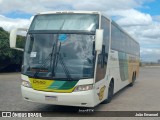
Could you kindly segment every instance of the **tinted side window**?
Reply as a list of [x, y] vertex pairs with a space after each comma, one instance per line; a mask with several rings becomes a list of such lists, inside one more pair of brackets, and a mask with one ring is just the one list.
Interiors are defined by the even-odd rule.
[[111, 43], [111, 47], [112, 49], [125, 52], [126, 40], [125, 34], [123, 34], [123, 32], [117, 27], [112, 23], [111, 28], [111, 39], [112, 39]]
[[118, 28], [114, 22], [113, 22], [111, 26], [111, 48], [118, 51], [126, 53], [135, 55], [139, 56], [139, 48], [140, 50], [138, 43], [137, 43], [128, 35], [119, 28]]
[[110, 27], [109, 29], [110, 25], [110, 21], [104, 17], [102, 15], [102, 29], [104, 30], [104, 34], [103, 39], [104, 37], [103, 44], [104, 46], [105, 44], [105, 52], [108, 53], [109, 47], [109, 33]]

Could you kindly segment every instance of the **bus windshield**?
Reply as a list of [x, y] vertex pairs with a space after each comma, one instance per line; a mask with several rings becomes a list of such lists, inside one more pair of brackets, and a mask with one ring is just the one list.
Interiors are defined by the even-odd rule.
[[27, 39], [24, 54], [24, 61], [23, 66], [22, 73], [31, 77], [49, 78], [58, 79], [69, 78], [76, 79], [89, 78], [93, 78], [94, 65], [93, 46], [94, 41], [95, 37], [94, 35], [74, 34], [51, 34], [43, 33], [45, 34], [34, 33], [30, 33], [27, 35]]
[[98, 14], [44, 14], [35, 16], [33, 21], [29, 29], [26, 39], [26, 44], [24, 54], [24, 60], [22, 69], [22, 73], [31, 77], [53, 79], [74, 79], [93, 78], [94, 64], [94, 48], [95, 32], [99, 25], [99, 19]]
[[29, 30], [71, 30], [88, 31], [95, 31], [98, 26], [98, 14], [45, 14], [43, 15], [39, 15], [35, 16], [34, 20], [33, 21]]

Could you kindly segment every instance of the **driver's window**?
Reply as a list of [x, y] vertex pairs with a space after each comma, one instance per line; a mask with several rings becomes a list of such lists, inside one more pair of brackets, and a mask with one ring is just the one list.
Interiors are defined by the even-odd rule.
[[96, 82], [100, 81], [100, 80], [104, 79], [104, 78], [106, 74], [107, 63], [108, 59], [109, 43], [110, 25], [110, 21], [106, 18], [102, 16], [101, 27], [104, 31], [103, 42], [102, 51], [98, 56], [97, 68], [96, 73]]

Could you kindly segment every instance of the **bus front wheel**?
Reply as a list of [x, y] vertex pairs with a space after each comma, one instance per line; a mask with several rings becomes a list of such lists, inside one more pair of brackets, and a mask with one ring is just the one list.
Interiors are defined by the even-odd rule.
[[114, 92], [114, 81], [112, 79], [109, 85], [108, 92], [108, 98], [107, 99], [102, 102], [104, 103], [110, 103], [112, 99]]

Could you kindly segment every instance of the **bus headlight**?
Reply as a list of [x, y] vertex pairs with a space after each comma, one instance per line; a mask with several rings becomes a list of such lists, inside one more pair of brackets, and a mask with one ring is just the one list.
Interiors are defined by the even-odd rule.
[[22, 80], [22, 85], [26, 87], [31, 88], [31, 85], [29, 81]]
[[83, 91], [91, 90], [93, 87], [93, 85], [91, 84], [89, 85], [81, 85], [77, 86], [74, 90], [74, 92]]

